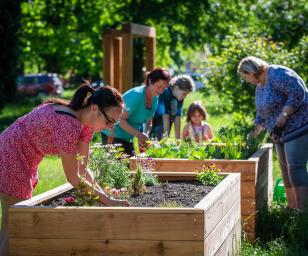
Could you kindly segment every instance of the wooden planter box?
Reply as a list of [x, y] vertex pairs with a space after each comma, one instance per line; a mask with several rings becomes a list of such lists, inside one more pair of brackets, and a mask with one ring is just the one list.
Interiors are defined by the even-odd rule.
[[[158, 208], [110, 207], [54, 207], [35, 206], [72, 188], [68, 183], [58, 188], [17, 204], [11, 207], [9, 223], [10, 233], [10, 251], [12, 256], [39, 255], [49, 256], [76, 255], [106, 256], [129, 255], [133, 256], [142, 255], [150, 256], [155, 255], [193, 256], [198, 255], [236, 255], [240, 247], [241, 226], [240, 219], [240, 174], [226, 174], [225, 178], [193, 208]], [[158, 176], [165, 180], [195, 180], [195, 173], [163, 173]]]
[[[154, 159], [156, 164], [155, 171], [162, 172], [194, 172], [194, 170], [201, 168], [201, 163], [205, 162], [208, 163], [215, 163], [216, 167], [217, 167], [228, 173], [241, 173], [241, 212], [244, 230], [245, 230], [250, 241], [255, 241], [256, 213], [263, 207], [271, 203], [273, 195], [273, 182], [272, 173], [273, 169], [272, 164], [272, 152], [273, 144], [265, 144], [252, 156], [247, 160], [220, 160], [216, 159], [204, 160], [170, 159]], [[131, 157], [131, 170], [135, 169], [136, 163], [136, 159]]]

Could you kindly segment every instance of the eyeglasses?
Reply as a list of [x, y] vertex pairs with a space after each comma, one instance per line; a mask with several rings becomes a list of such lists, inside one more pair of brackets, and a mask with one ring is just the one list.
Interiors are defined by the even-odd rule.
[[107, 122], [105, 123], [108, 125], [114, 125], [120, 121], [118, 120], [114, 120], [116, 119], [111, 120], [109, 119], [106, 113], [103, 109], [100, 109], [102, 114], [103, 114], [103, 115]]

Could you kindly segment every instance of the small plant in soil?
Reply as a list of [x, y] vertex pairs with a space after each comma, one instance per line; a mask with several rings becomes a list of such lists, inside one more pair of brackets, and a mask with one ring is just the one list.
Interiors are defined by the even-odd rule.
[[133, 175], [132, 180], [132, 193], [135, 195], [139, 195], [146, 191], [145, 179], [142, 168], [138, 164], [137, 167], [136, 171]]
[[131, 181], [130, 177], [129, 162], [128, 156], [124, 154], [122, 149], [110, 144], [106, 145], [102, 145], [98, 143], [94, 145], [91, 149], [88, 166], [93, 173], [94, 177], [98, 184], [102, 187], [107, 187], [119, 189], [124, 188], [129, 189], [131, 185], [130, 183]]
[[174, 201], [168, 201], [161, 203], [159, 206], [159, 207], [164, 208], [164, 207], [167, 208], [177, 208], [184, 207], [184, 205], [180, 203], [178, 203]]
[[222, 170], [217, 168], [214, 163], [210, 163], [208, 166], [206, 163], [202, 163], [201, 165], [201, 169], [199, 170], [194, 170], [197, 172], [196, 177], [196, 179], [204, 185], [211, 186], [216, 186], [223, 178], [224, 177], [220, 175], [217, 173], [222, 172]]

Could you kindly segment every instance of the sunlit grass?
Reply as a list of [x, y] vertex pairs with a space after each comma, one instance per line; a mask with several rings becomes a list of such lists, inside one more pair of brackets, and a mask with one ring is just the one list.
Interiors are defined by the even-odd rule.
[[60, 157], [56, 156], [48, 156], [43, 159], [39, 166], [39, 181], [34, 191], [34, 195], [40, 194], [51, 189], [63, 184], [66, 182], [66, 178], [63, 170]]

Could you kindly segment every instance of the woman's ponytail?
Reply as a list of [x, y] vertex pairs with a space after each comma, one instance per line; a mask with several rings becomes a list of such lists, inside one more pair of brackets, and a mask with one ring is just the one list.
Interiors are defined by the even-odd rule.
[[71, 101], [69, 102], [65, 100], [59, 98], [55, 98], [45, 101], [44, 103], [58, 104], [67, 106], [72, 109], [76, 111], [87, 107], [92, 104], [96, 104], [102, 112], [105, 108], [112, 107], [119, 107], [123, 108], [124, 104], [122, 96], [116, 89], [109, 86], [105, 86], [94, 89], [91, 85], [89, 81], [85, 81], [77, 90], [74, 95]]
[[78, 110], [88, 106], [90, 102], [89, 99], [95, 91], [95, 89], [91, 87], [91, 86], [89, 81], [85, 81], [85, 83], [81, 85], [75, 93], [72, 99], [67, 106], [73, 109], [74, 110]]

